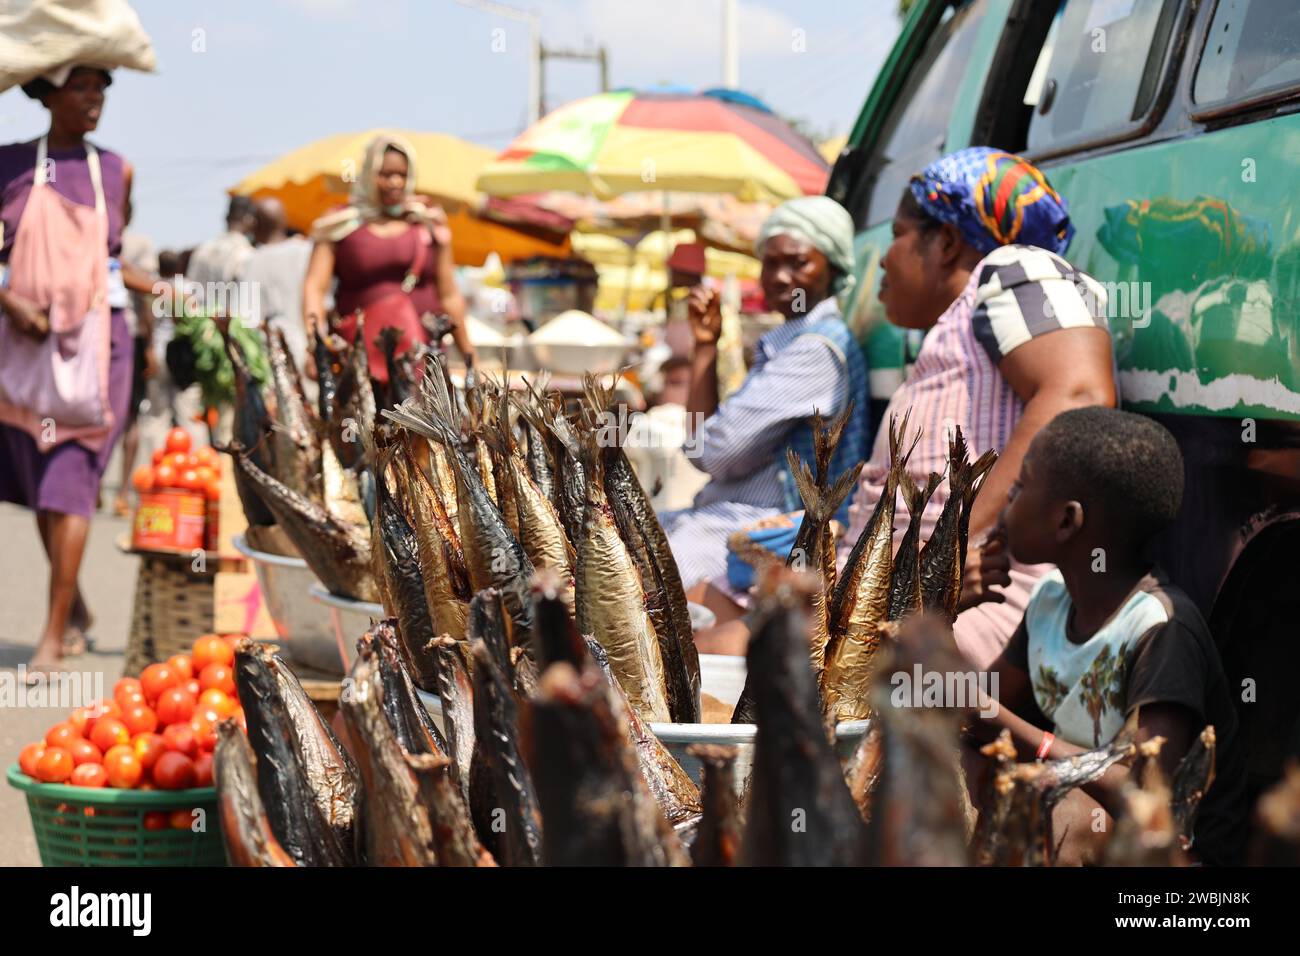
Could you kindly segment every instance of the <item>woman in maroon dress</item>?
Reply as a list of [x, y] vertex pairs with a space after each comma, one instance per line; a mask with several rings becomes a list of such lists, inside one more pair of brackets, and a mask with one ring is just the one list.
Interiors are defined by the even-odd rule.
[[475, 358], [465, 330], [465, 303], [455, 281], [450, 230], [443, 210], [418, 203], [414, 197], [415, 153], [410, 144], [394, 134], [380, 134], [367, 147], [363, 168], [352, 188], [351, 205], [319, 219], [313, 227], [314, 245], [303, 288], [304, 321], [309, 333], [325, 334], [325, 300], [332, 280], [336, 279], [335, 308], [341, 319], [336, 331], [350, 342], [356, 339], [359, 315], [364, 317], [364, 334], [371, 376], [377, 387], [377, 402], [385, 404], [388, 374], [378, 334], [390, 326], [401, 332], [396, 352], [399, 356], [417, 343], [430, 344], [430, 334], [420, 320], [426, 314], [447, 314], [453, 338], [469, 365]]
[[[123, 273], [109, 264], [119, 252], [125, 205], [131, 189], [131, 166], [117, 153], [97, 149], [84, 138], [97, 127], [111, 76], [99, 68], [65, 67], [22, 87], [51, 113], [49, 133], [35, 141], [0, 146], [0, 272], [7, 273], [0, 287], [0, 394], [0, 499], [35, 510], [40, 537], [50, 563], [47, 621], [29, 667], [32, 672], [56, 670], [64, 652], [80, 650], [91, 619], [77, 582], [101, 478], [126, 418], [131, 385], [132, 342], [124, 311]], [[53, 416], [51, 408], [69, 409], [69, 403], [40, 404], [50, 398], [67, 399], [66, 382], [55, 373], [60, 353], [76, 352], [73, 342], [99, 349], [99, 412], [93, 425]], [[149, 292], [151, 279], [127, 269], [125, 286]], [[37, 352], [50, 358], [49, 368], [33, 366], [26, 357]]]

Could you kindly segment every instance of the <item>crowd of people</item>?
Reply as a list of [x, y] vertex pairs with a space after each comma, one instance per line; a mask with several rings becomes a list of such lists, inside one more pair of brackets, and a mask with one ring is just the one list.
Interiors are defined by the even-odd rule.
[[[927, 333], [919, 355], [885, 411], [884, 422], [908, 414], [911, 477], [920, 484], [945, 470], [954, 425], [977, 454], [992, 448], [999, 455], [974, 506], [955, 643], [974, 667], [1003, 674], [999, 717], [1025, 757], [1060, 756], [1105, 744], [1140, 706], [1140, 734], [1167, 739], [1160, 759], [1171, 770], [1207, 721], [1216, 725], [1223, 771], [1236, 765], [1235, 719], [1213, 640], [1195, 607], [1144, 555], [1144, 544], [1176, 514], [1184, 480], [1177, 444], [1155, 421], [1120, 412], [1104, 290], [1065, 258], [1073, 231], [1066, 202], [1037, 167], [1018, 156], [979, 146], [948, 155], [917, 171], [897, 203], [879, 294], [888, 322]], [[387, 394], [389, 371], [376, 333], [397, 329], [397, 352], [450, 337], [473, 364], [446, 216], [415, 194], [415, 150], [396, 135], [372, 141], [346, 207], [319, 219], [308, 238], [291, 232], [277, 200], [231, 199], [225, 232], [187, 252], [158, 252], [129, 230], [132, 168], [122, 156], [90, 145], [111, 75], [78, 66], [25, 86], [50, 111], [50, 130], [37, 141], [0, 147], [5, 282], [0, 290], [0, 498], [32, 509], [50, 564], [49, 612], [31, 666], [50, 668], [82, 642], [91, 618], [77, 586], [81, 560], [108, 454], [125, 433], [123, 476], [128, 474], [150, 417], [189, 427], [204, 419], [198, 397], [170, 377], [164, 357], [173, 330], [166, 311], [151, 307], [159, 282], [256, 284], [256, 313], [241, 318], [281, 331], [295, 361], [312, 375], [311, 335], [354, 338], [362, 324], [379, 401]], [[847, 211], [825, 196], [786, 201], [764, 223], [756, 247], [767, 306], [784, 320], [758, 340], [743, 380], [724, 388], [719, 343], [726, 332], [722, 304], [690, 249], [679, 250], [665, 303], [688, 316], [691, 339], [681, 371], [696, 465], [709, 479], [691, 507], [661, 516], [690, 597], [714, 612], [718, 624], [696, 635], [702, 652], [744, 653], [749, 580], [735, 575], [728, 544], [736, 533], [796, 525], [799, 504], [786, 452], [813, 459], [813, 415], [849, 417], [829, 472], [835, 476], [865, 459], [858, 486], [838, 516], [847, 527], [838, 547], [842, 564], [888, 486], [888, 428], [872, 426], [866, 361], [840, 311], [854, 280], [854, 225]], [[1224, 771], [1206, 808], [1214, 826], [1200, 853], [1208, 861], [1233, 860], [1241, 816], [1231, 801], [1241, 773]], [[1086, 858], [1087, 813], [1112, 806], [1104, 786], [1076, 795], [1078, 858]], [[1083, 704], [1103, 658], [1116, 661], [1100, 712]], [[945, 479], [920, 515], [927, 538], [949, 496]], [[790, 548], [792, 533], [761, 538], [770, 549]]]

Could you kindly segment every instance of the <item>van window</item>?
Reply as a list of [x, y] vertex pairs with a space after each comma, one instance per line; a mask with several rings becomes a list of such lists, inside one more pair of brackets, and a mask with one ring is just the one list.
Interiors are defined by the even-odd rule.
[[976, 0], [950, 8], [935, 29], [897, 97], [866, 169], [862, 183], [848, 204], [859, 228], [890, 220], [910, 176], [945, 153], [947, 132], [958, 85], [964, 77], [987, 0]]
[[1039, 53], [1021, 102], [1033, 109], [1027, 135], [1027, 149], [1032, 152], [1095, 139], [1119, 132], [1148, 113], [1154, 99], [1170, 35], [1181, 0], [1063, 0]]
[[1211, 23], [1196, 74], [1193, 92], [1195, 103], [1202, 104], [1238, 100], [1275, 89], [1300, 84], [1300, 4], [1290, 3], [1279, 4], [1273, 0], [1220, 0]]

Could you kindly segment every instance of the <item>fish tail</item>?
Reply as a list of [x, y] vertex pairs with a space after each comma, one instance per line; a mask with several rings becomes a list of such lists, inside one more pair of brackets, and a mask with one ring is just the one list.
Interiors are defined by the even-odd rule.
[[969, 507], [975, 499], [988, 475], [998, 458], [997, 451], [989, 449], [969, 466], [967, 485], [965, 491], [964, 503]]
[[788, 458], [793, 476], [809, 520], [816, 525], [824, 524], [832, 518], [855, 486], [864, 463], [860, 463], [842, 473], [829, 487], [814, 482], [811, 472], [792, 450], [788, 450]]

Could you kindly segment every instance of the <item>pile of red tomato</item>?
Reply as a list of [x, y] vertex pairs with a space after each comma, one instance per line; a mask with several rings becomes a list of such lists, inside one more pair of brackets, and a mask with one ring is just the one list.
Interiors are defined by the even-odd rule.
[[197, 638], [189, 655], [178, 655], [145, 668], [139, 678], [121, 678], [114, 687], [113, 696], [73, 711], [68, 720], [51, 726], [42, 740], [23, 747], [19, 759], [22, 772], [39, 781], [94, 788], [180, 790], [213, 785], [212, 764], [217, 722], [233, 717], [242, 729], [247, 729], [233, 678], [234, 647], [239, 637], [210, 634]]
[[220, 498], [220, 457], [212, 447], [205, 446], [192, 450], [190, 436], [183, 428], [175, 427], [169, 431], [164, 447], [154, 451], [152, 465], [140, 465], [132, 472], [132, 486], [140, 493], [169, 490], [182, 490], [203, 494], [210, 502]]

